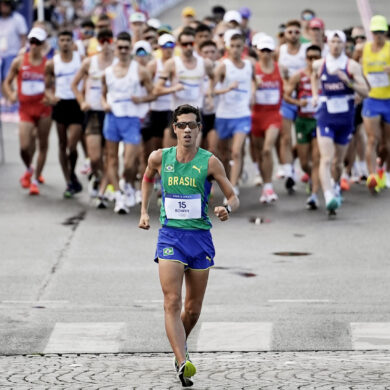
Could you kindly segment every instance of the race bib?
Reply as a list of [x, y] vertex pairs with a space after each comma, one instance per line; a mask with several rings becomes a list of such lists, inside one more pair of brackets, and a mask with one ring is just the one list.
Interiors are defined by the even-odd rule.
[[331, 114], [336, 114], [341, 113], [348, 112], [349, 108], [348, 101], [347, 97], [342, 97], [329, 98], [326, 100], [327, 108], [328, 112]]
[[94, 107], [101, 107], [101, 103], [102, 91], [101, 87], [93, 86], [95, 87], [90, 87], [90, 89], [88, 91], [88, 96], [87, 94], [88, 102], [89, 104]]
[[245, 98], [246, 96], [246, 91], [241, 91], [233, 89], [233, 90], [226, 93], [225, 96], [225, 101], [227, 105], [236, 105], [241, 103], [241, 100]]
[[134, 104], [131, 100], [130, 98], [127, 99], [115, 100], [112, 105], [112, 111], [114, 115], [118, 117], [133, 116], [133, 111]]
[[281, 90], [277, 89], [263, 88], [265, 89], [257, 89], [256, 92], [256, 104], [267, 105], [275, 105], [279, 103], [280, 99], [280, 91]]
[[387, 73], [383, 72], [372, 72], [374, 73], [369, 73], [367, 74], [367, 78], [371, 87], [373, 88], [386, 87], [390, 85], [389, 76]]
[[303, 99], [307, 101], [307, 105], [303, 107], [300, 108], [301, 112], [303, 113], [314, 114], [316, 111], [316, 107], [313, 106], [313, 102], [311, 97], [309, 98]]
[[38, 95], [44, 93], [44, 81], [42, 80], [23, 80], [21, 84], [21, 91], [23, 95], [30, 96]]
[[178, 219], [182, 220], [193, 219], [201, 219], [201, 194], [184, 195], [178, 194], [166, 194], [165, 199], [164, 208], [165, 206], [166, 215], [168, 219]]
[[7, 38], [5, 37], [0, 37], [0, 51], [3, 52], [7, 51], [8, 47]]
[[176, 91], [176, 95], [177, 99], [194, 101], [198, 100], [200, 91], [199, 89], [199, 85], [195, 84], [181, 83], [184, 87], [184, 89], [177, 92]]

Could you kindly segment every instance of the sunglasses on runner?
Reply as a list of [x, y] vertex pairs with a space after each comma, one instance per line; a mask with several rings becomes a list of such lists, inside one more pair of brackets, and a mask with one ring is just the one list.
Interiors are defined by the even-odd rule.
[[358, 35], [352, 38], [355, 40], [355, 41], [359, 39], [364, 40], [366, 40], [366, 36], [364, 35]]
[[307, 56], [306, 58], [311, 61], [320, 59], [321, 57], [322, 56], [317, 56], [313, 55], [315, 56]]
[[302, 15], [302, 20], [309, 21], [313, 19], [314, 17], [314, 15], [310, 13], [306, 13]]
[[192, 47], [194, 46], [194, 42], [192, 41], [190, 42], [180, 42], [180, 45], [184, 47]]
[[173, 124], [180, 129], [186, 129], [187, 127], [187, 125], [190, 129], [194, 129], [198, 127], [199, 125], [199, 123], [195, 121], [192, 121], [188, 122], [177, 122]]
[[90, 37], [94, 36], [94, 31], [92, 30], [82, 30], [82, 34], [85, 36], [92, 36]]
[[173, 48], [175, 47], [175, 43], [173, 42], [168, 42], [166, 43], [160, 47], [164, 49]]
[[35, 38], [31, 38], [30, 40], [29, 38], [29, 42], [32, 46], [33, 44], [39, 46], [43, 44], [43, 42]]
[[117, 47], [119, 51], [126, 50], [126, 51], [130, 50], [130, 46], [119, 46]]
[[100, 44], [103, 44], [107, 42], [107, 43], [112, 44], [113, 42], [113, 38], [105, 37], [103, 38], [102, 38], [98, 40]]
[[293, 34], [298, 35], [300, 34], [300, 30], [285, 30], [285, 33], [289, 34]]
[[265, 48], [263, 49], [258, 50], [262, 53], [270, 53], [273, 51], [267, 48]]
[[385, 31], [372, 31], [372, 33], [375, 35], [384, 34], [387, 32]]

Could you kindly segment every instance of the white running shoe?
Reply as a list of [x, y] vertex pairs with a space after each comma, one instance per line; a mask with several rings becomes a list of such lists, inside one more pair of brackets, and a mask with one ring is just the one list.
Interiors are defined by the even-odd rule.
[[81, 174], [85, 175], [89, 175], [91, 172], [91, 167], [90, 160], [91, 159], [87, 158], [84, 161], [84, 162], [80, 171]]
[[278, 169], [277, 170], [276, 176], [278, 179], [282, 179], [285, 178], [285, 171], [283, 165], [279, 165]]
[[261, 177], [260, 173], [257, 173], [255, 177], [254, 178], [253, 182], [254, 186], [261, 186], [263, 183], [262, 177]]
[[128, 208], [125, 204], [125, 199], [124, 195], [120, 193], [121, 194], [116, 194], [115, 199], [115, 203], [114, 212], [118, 214], [127, 214], [129, 213], [129, 209]]
[[142, 202], [142, 194], [141, 190], [136, 190], [135, 193], [135, 200], [136, 204], [141, 204]]
[[125, 205], [130, 208], [135, 206], [136, 204], [135, 191], [133, 187], [128, 183], [125, 183], [125, 188], [124, 192], [125, 198]]
[[271, 203], [277, 200], [278, 198], [277, 194], [275, 193], [273, 189], [264, 189], [262, 192], [260, 199], [259, 198], [260, 203]]

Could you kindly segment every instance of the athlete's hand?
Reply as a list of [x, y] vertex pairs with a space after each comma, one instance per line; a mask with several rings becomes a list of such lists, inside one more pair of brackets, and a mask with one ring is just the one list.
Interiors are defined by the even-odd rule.
[[111, 112], [111, 108], [109, 104], [107, 102], [103, 102], [102, 105], [103, 109], [106, 113]]
[[340, 70], [337, 70], [336, 74], [341, 80], [344, 84], [349, 85], [350, 85], [351, 81], [347, 75], [346, 73], [339, 69]]
[[257, 74], [256, 77], [256, 81], [257, 87], [261, 86], [263, 82], [263, 75], [261, 75]]
[[13, 104], [17, 102], [17, 93], [15, 90], [9, 97], [8, 99], [11, 104]]
[[388, 64], [386, 67], [385, 65], [383, 69], [384, 71], [385, 72], [389, 74], [390, 74], [390, 67]]
[[138, 227], [145, 230], [148, 230], [150, 228], [149, 219], [149, 215], [146, 213], [142, 213], [140, 219]]
[[229, 89], [230, 91], [235, 89], [238, 88], [239, 84], [239, 83], [238, 81], [234, 81], [229, 87]]
[[56, 96], [52, 97], [51, 96], [48, 100], [48, 102], [49, 104], [54, 106], [55, 105], [60, 101], [60, 98]]
[[319, 98], [317, 97], [319, 96], [313, 96], [312, 99], [312, 103], [313, 107], [317, 107]]
[[184, 89], [184, 85], [180, 83], [177, 83], [177, 84], [173, 86], [173, 92], [178, 92]]
[[299, 107], [306, 107], [308, 105], [308, 101], [305, 99], [300, 99], [299, 102]]
[[131, 95], [131, 100], [134, 102], [132, 103], [139, 104], [143, 103], [143, 101], [142, 97], [132, 96]]
[[224, 206], [218, 206], [214, 208], [214, 213], [221, 221], [225, 221], [228, 220], [229, 216], [229, 214], [227, 210]]
[[80, 109], [84, 112], [91, 110], [91, 107], [87, 102], [83, 101], [80, 107]]

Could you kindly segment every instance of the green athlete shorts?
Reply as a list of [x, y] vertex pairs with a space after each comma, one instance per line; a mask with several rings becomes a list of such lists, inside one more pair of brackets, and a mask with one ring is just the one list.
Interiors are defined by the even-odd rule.
[[295, 122], [297, 141], [298, 144], [310, 144], [314, 137], [315, 139], [316, 137], [316, 119], [312, 118], [307, 118], [298, 116]]

